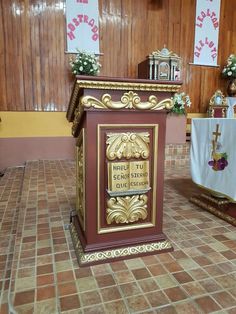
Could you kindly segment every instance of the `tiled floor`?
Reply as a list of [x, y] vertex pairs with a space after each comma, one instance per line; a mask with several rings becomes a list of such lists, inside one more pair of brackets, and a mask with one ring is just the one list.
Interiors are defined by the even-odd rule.
[[164, 231], [174, 246], [175, 252], [132, 259], [89, 267], [79, 268], [73, 249], [68, 228], [70, 210], [74, 208], [75, 198], [75, 166], [72, 161], [50, 161], [28, 162], [25, 168], [11, 168], [0, 180], [0, 263], [1, 313], [42, 313], [46, 314], [67, 313], [85, 314], [92, 313], [119, 314], [124, 313], [218, 313], [236, 313], [236, 232], [234, 227], [188, 202], [189, 197], [196, 189], [191, 182], [188, 167], [166, 168], [164, 212]]

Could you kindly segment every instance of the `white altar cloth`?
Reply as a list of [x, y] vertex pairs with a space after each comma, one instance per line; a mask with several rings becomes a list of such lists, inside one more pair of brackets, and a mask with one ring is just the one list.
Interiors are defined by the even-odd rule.
[[229, 105], [227, 112], [227, 118], [234, 118], [234, 106], [236, 106], [236, 97], [226, 97], [227, 103], [228, 107]]
[[236, 119], [218, 118], [193, 118], [191, 126], [191, 148], [190, 152], [191, 174], [193, 182], [205, 188], [222, 194], [234, 201], [236, 201]]

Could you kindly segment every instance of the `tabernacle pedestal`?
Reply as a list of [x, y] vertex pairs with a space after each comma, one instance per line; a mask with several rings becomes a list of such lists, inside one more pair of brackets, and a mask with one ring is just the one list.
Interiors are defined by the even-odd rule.
[[172, 246], [162, 231], [163, 211], [163, 191], [164, 159], [166, 116], [167, 112], [173, 105], [171, 96], [179, 90], [180, 85], [172, 83], [162, 84], [147, 80], [126, 80], [96, 77], [85, 77], [79, 76], [76, 80], [72, 93], [66, 119], [73, 123], [72, 130], [73, 136], [77, 138], [76, 175], [76, 209], [71, 215], [70, 229], [76, 253], [80, 265], [87, 265], [157, 253], [166, 252], [172, 250]]

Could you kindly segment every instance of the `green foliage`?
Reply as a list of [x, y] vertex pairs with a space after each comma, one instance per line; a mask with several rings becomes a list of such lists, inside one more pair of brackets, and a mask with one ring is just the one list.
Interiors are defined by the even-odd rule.
[[223, 153], [222, 156], [224, 158], [227, 160], [228, 158], [227, 153]]
[[72, 72], [75, 75], [89, 75], [94, 76], [98, 74], [100, 70], [101, 66], [101, 65], [98, 60], [98, 57], [95, 56], [95, 54], [86, 53], [86, 52], [78, 50], [78, 53], [74, 59], [73, 58], [70, 60], [70, 64]]
[[224, 67], [222, 73], [223, 76], [227, 78], [236, 78], [236, 56], [233, 54], [232, 54], [228, 57], [227, 62], [227, 63]]
[[186, 114], [185, 106], [190, 107], [191, 105], [190, 97], [183, 92], [181, 93], [175, 93], [173, 99], [174, 105], [170, 112], [172, 112], [176, 114], [182, 115]]

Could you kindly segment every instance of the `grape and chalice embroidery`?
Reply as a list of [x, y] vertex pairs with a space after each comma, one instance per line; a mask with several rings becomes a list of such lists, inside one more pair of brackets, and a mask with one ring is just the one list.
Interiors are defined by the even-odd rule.
[[214, 171], [221, 171], [225, 169], [228, 165], [228, 160], [227, 162], [228, 157], [226, 152], [222, 152], [222, 146], [220, 142], [218, 140], [218, 136], [219, 138], [221, 134], [219, 131], [219, 124], [217, 124], [216, 127], [216, 131], [211, 134], [213, 134], [212, 147], [212, 151], [211, 155], [212, 159], [208, 162], [208, 165], [211, 166]]

